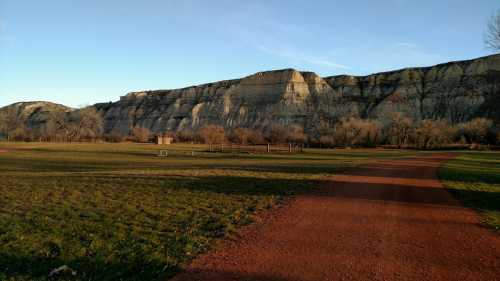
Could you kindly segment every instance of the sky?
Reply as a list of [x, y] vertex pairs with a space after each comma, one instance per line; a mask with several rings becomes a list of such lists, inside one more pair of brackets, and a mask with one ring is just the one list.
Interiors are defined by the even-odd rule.
[[102, 102], [116, 101], [130, 91], [177, 88], [222, 80], [239, 78], [261, 71], [286, 68], [313, 71], [323, 76], [343, 74], [361, 75], [413, 66], [428, 66], [449, 61], [470, 59], [491, 54], [482, 41], [487, 21], [500, 7], [499, 0], [379, 0], [340, 1], [328, 0], [240, 0], [79, 0], [0, 0], [0, 106], [22, 101], [46, 100], [76, 107]]

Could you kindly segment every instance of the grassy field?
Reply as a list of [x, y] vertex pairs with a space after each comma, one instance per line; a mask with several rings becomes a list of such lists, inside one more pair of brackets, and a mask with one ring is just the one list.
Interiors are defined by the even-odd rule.
[[255, 213], [274, 206], [284, 198], [319, 186], [318, 182], [334, 173], [340, 168], [365, 163], [370, 160], [414, 155], [410, 152], [362, 150], [345, 151], [337, 150], [308, 150], [304, 153], [291, 155], [240, 155], [203, 153], [204, 146], [173, 145], [169, 147], [169, 158], [158, 157], [159, 147], [152, 145], [122, 144], [24, 144], [0, 143], [0, 161], [0, 280], [49, 280], [48, 274], [53, 269], [65, 264], [77, 272], [75, 276], [68, 276], [65, 280], [166, 280], [199, 253], [207, 251], [215, 240], [233, 235], [238, 227], [250, 223]]
[[462, 153], [455, 159], [447, 163], [440, 169], [439, 174], [445, 185], [465, 206], [473, 208], [479, 211], [483, 219], [485, 224], [497, 230], [500, 230], [500, 152], [468, 152]]

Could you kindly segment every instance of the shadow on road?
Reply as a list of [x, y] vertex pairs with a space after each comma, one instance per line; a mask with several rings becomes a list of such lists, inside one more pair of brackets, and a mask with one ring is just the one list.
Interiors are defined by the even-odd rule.
[[217, 271], [191, 271], [185, 274], [181, 274], [170, 280], [171, 281], [195, 281], [218, 280], [227, 280], [250, 281], [301, 281], [300, 279], [294, 278], [292, 279], [262, 274], [252, 273], [231, 272]]

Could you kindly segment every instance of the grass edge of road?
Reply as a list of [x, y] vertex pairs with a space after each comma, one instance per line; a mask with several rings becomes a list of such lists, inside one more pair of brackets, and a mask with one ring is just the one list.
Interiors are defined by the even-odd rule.
[[439, 168], [438, 173], [440, 179], [447, 190], [466, 207], [474, 209], [479, 213], [482, 224], [500, 234], [500, 152], [490, 151], [463, 151], [456, 154], [456, 156], [445, 163]]

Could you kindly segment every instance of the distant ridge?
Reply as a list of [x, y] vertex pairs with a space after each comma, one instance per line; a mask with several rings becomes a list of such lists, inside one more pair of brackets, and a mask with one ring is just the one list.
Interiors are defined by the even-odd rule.
[[[146, 127], [154, 132], [177, 131], [187, 129], [193, 129], [210, 124], [218, 124], [227, 128], [242, 127], [264, 127], [274, 123], [286, 125], [294, 124], [303, 126], [309, 135], [315, 135], [322, 126], [329, 126], [342, 117], [353, 117], [376, 119], [384, 123], [392, 112], [399, 112], [417, 121], [424, 119], [444, 119], [452, 123], [463, 122], [479, 116], [490, 118], [498, 123], [500, 119], [500, 53], [475, 59], [451, 62], [425, 67], [413, 67], [362, 76], [338, 75], [323, 78], [312, 72], [285, 69], [260, 72], [240, 79], [233, 79], [170, 90], [149, 90], [129, 93], [116, 102], [100, 103], [93, 106], [104, 116], [106, 132], [116, 131], [127, 135], [134, 126]], [[40, 104], [39, 111], [72, 110], [62, 105], [48, 103]], [[22, 104], [17, 103], [0, 109], [0, 111], [16, 105], [24, 116], [32, 116]]]

